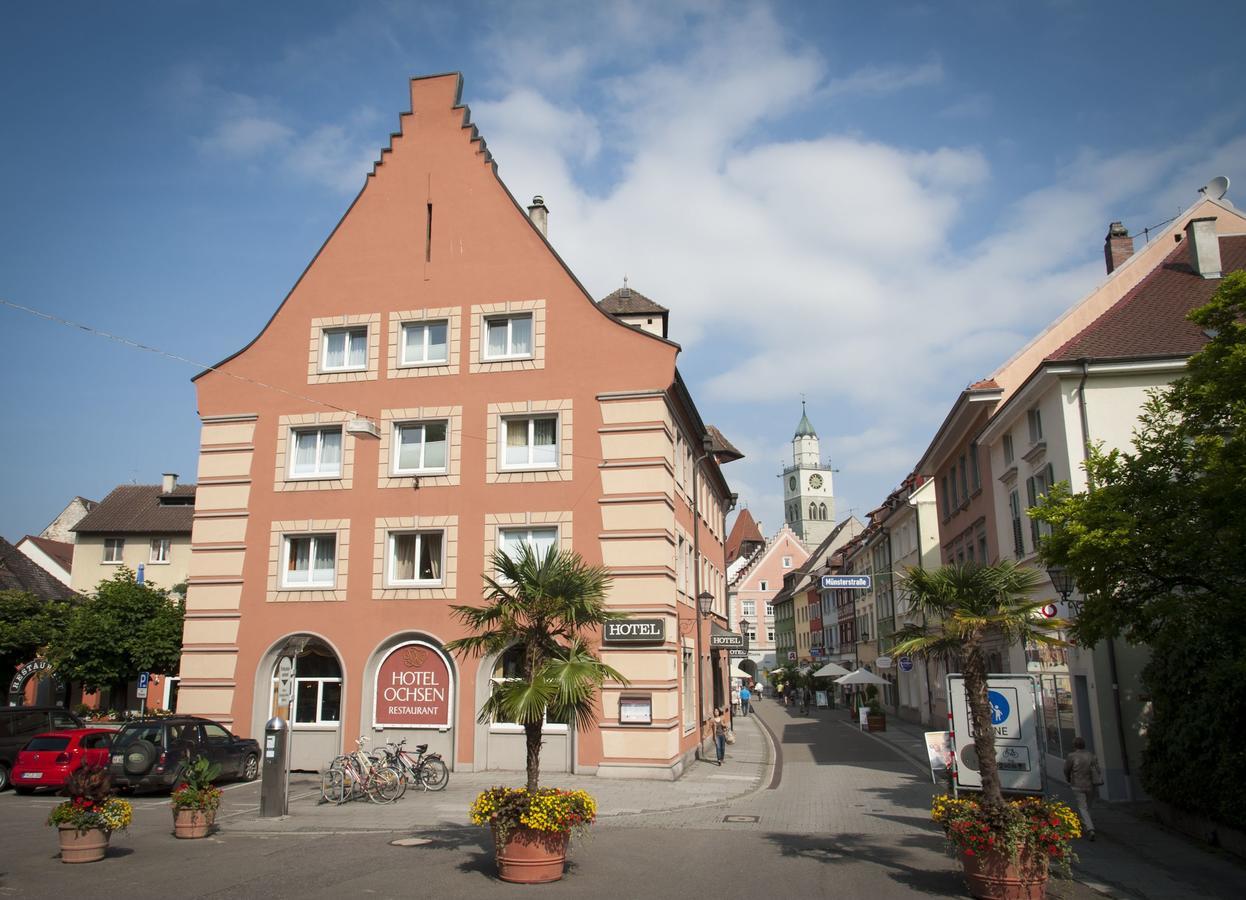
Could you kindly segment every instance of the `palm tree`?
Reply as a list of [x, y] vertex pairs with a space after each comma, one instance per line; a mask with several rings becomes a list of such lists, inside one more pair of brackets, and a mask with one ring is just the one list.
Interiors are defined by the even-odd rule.
[[473, 634], [446, 643], [447, 649], [459, 655], [478, 657], [519, 649], [521, 678], [497, 684], [480, 712], [479, 723], [497, 720], [518, 722], [525, 729], [527, 788], [532, 793], [539, 788], [539, 766], [543, 724], [548, 714], [580, 731], [597, 722], [596, 695], [606, 679], [627, 684], [620, 672], [603, 663], [590, 649], [583, 634], [619, 616], [606, 610], [604, 603], [611, 579], [604, 567], [588, 565], [578, 553], [551, 548], [542, 556], [526, 543], [512, 556], [497, 550], [491, 559], [494, 575], [485, 574], [484, 606], [453, 605], [451, 610]]
[[896, 655], [912, 655], [943, 660], [949, 671], [962, 671], [980, 770], [983, 807], [999, 809], [1004, 805], [999, 777], [987, 687], [987, 667], [983, 644], [988, 637], [1000, 634], [1008, 645], [1029, 641], [1052, 645], [1067, 645], [1053, 633], [1068, 626], [1063, 620], [1043, 618], [1040, 609], [1046, 601], [1029, 598], [1041, 582], [1041, 575], [1010, 560], [991, 565], [949, 565], [935, 570], [911, 569], [900, 579], [900, 591], [907, 596], [914, 612], [922, 614], [929, 625], [910, 624], [900, 631], [892, 652]]

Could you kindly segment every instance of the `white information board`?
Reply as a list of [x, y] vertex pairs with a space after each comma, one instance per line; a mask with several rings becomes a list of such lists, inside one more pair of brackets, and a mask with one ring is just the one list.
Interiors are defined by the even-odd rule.
[[[1043, 771], [1036, 681], [1031, 675], [988, 675], [988, 694], [1001, 788], [1006, 791], [1039, 793], [1043, 790]], [[955, 752], [957, 785], [961, 787], [976, 789], [982, 786], [964, 686], [963, 676], [947, 675], [947, 694], [951, 705], [952, 733]]]

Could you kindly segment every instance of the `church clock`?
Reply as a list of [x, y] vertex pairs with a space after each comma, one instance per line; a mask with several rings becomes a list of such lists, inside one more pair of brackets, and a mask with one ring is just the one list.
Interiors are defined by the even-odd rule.
[[809, 477], [809, 487], [816, 490], [821, 488], [823, 484], [823, 480], [821, 475], [815, 473]]

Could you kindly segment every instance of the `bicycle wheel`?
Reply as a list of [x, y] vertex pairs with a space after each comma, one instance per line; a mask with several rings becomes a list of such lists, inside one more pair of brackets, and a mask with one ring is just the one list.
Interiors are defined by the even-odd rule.
[[377, 768], [368, 774], [365, 786], [365, 791], [370, 800], [375, 803], [392, 803], [399, 797], [401, 781], [393, 770]]
[[427, 791], [442, 791], [448, 784], [449, 774], [448, 768], [441, 759], [427, 759], [421, 765], [419, 771], [420, 780]]
[[341, 805], [347, 797], [347, 793], [343, 770], [339, 768], [331, 768], [322, 774], [322, 801]]
[[400, 799], [404, 796], [408, 786], [408, 782], [404, 775], [403, 771], [399, 764], [391, 760], [391, 761], [383, 766], [385, 770], [393, 773], [397, 781], [398, 792], [395, 799]]

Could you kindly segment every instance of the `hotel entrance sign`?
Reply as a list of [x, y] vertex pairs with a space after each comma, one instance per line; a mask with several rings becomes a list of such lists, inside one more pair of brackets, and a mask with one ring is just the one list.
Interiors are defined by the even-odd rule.
[[605, 622], [603, 633], [603, 642], [609, 644], [660, 644], [665, 642], [665, 618], [630, 618]]

